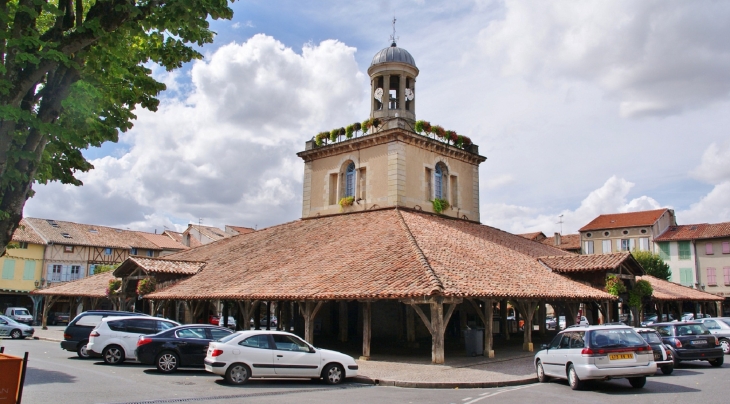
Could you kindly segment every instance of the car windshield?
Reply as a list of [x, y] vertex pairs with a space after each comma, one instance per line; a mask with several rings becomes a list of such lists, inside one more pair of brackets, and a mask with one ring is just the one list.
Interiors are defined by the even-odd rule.
[[218, 342], [226, 343], [234, 338], [239, 336], [241, 334], [237, 333], [233, 333], [229, 335], [219, 339]]
[[663, 343], [660, 337], [655, 333], [657, 332], [640, 332], [639, 334], [642, 336], [645, 341], [651, 344]]
[[23, 309], [16, 309], [15, 311], [14, 309], [14, 314], [17, 315], [29, 316], [30, 315], [28, 311], [29, 310]]
[[622, 329], [593, 330], [590, 337], [591, 347], [596, 348], [629, 347], [645, 346], [647, 342], [634, 331], [628, 328]]
[[710, 331], [702, 324], [686, 324], [677, 326], [677, 336], [682, 336], [703, 335], [709, 335]]
[[14, 320], [11, 318], [4, 316], [0, 316], [0, 320], [1, 319], [5, 321], [10, 324], [17, 325], [19, 324]]
[[728, 325], [729, 327], [730, 325], [730, 319], [726, 318], [719, 318], [721, 319], [717, 319]]

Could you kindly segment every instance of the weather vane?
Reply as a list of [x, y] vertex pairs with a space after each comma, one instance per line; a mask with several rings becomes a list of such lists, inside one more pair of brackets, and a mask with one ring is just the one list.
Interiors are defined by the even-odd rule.
[[392, 46], [396, 46], [396, 42], [399, 38], [400, 37], [396, 37], [396, 31], [395, 26], [396, 22], [396, 18], [394, 17], [392, 21], [393, 33], [390, 37], [391, 43], [392, 41]]

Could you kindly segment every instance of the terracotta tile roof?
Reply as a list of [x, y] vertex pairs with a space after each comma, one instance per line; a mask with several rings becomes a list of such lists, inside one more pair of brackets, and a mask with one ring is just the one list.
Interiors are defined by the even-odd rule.
[[555, 245], [555, 237], [548, 237], [541, 241], [544, 244], [552, 246], [566, 251], [577, 250], [581, 250], [580, 238], [580, 234], [568, 234], [566, 235], [561, 235], [561, 244], [558, 246]]
[[152, 299], [181, 298], [191, 299], [216, 298], [263, 299], [311, 299], [397, 298], [433, 295], [459, 296], [530, 297], [537, 298], [614, 299], [607, 293], [581, 284], [548, 270], [535, 259], [540, 256], [569, 254], [563, 251], [490, 227], [460, 220], [453, 220], [426, 214], [394, 209], [381, 210], [300, 220], [260, 230], [245, 237], [234, 237], [170, 255], [165, 259], [202, 261], [208, 263], [201, 272], [166, 289], [149, 295]]
[[665, 232], [655, 239], [655, 241], [666, 241], [689, 240], [706, 239], [730, 237], [730, 222], [722, 222], [724, 223], [709, 224], [705, 223], [699, 224], [693, 224], [674, 226], [669, 227]]
[[115, 276], [120, 277], [127, 275], [138, 267], [142, 268], [148, 273], [164, 273], [188, 275], [193, 275], [197, 273], [206, 265], [205, 262], [194, 261], [172, 260], [161, 258], [154, 258], [133, 256], [126, 259], [114, 272]]
[[[224, 238], [229, 237], [224, 231], [218, 228], [210, 226], [197, 225], [193, 224], [189, 224], [188, 229], [184, 232], [187, 233], [192, 229], [196, 230], [203, 236], [208, 238], [213, 241], [220, 240]], [[192, 236], [191, 235], [191, 239], [196, 237]]]
[[140, 235], [156, 245], [161, 249], [166, 250], [181, 250], [189, 248], [173, 238], [167, 234], [155, 234], [140, 232], [138, 232]]
[[534, 241], [541, 241], [545, 239], [547, 237], [541, 232], [532, 232], [534, 233], [517, 234], [521, 237]]
[[25, 220], [49, 243], [68, 245], [76, 245], [118, 248], [126, 249], [133, 248], [140, 248], [154, 250], [160, 250], [160, 247], [150, 241], [135, 231], [125, 230], [102, 226], [85, 224], [54, 220], [34, 218], [26, 218]]
[[581, 255], [559, 256], [540, 257], [538, 260], [554, 271], [560, 273], [593, 271], [612, 270], [616, 270], [622, 265], [630, 265], [641, 274], [645, 273], [640, 266], [629, 252], [618, 252], [620, 253]]
[[663, 208], [655, 210], [635, 212], [610, 214], [605, 214], [599, 216], [589, 223], [581, 228], [579, 231], [584, 231], [606, 229], [631, 227], [644, 226], [651, 226], [669, 209]]
[[241, 234], [246, 234], [251, 233], [256, 231], [255, 229], [251, 228], [244, 227], [238, 226], [226, 225], [226, 230], [231, 229], [235, 231], [240, 235]]
[[[183, 233], [170, 231], [171, 230], [166, 230], [162, 233], [169, 236], [175, 240], [176, 241], [184, 245], [186, 244], [183, 241], [184, 236]], [[197, 247], [202, 245], [198, 239], [196, 238], [191, 237], [190, 240], [190, 246], [188, 247], [192, 248]]]
[[724, 298], [675, 283], [664, 280], [649, 275], [645, 275], [637, 278], [637, 280], [646, 280], [652, 285], [653, 291], [652, 297], [657, 300], [674, 301], [722, 301]]
[[13, 234], [12, 241], [19, 242], [24, 242], [28, 243], [41, 245], [45, 245], [46, 243], [42, 236], [34, 230], [32, 226], [30, 226], [26, 219], [22, 219], [18, 227]]
[[70, 296], [93, 297], [106, 297], [106, 290], [110, 280], [114, 279], [114, 274], [110, 271], [87, 277], [74, 281], [60, 283], [48, 288], [35, 290], [29, 293], [36, 295], [49, 295]]

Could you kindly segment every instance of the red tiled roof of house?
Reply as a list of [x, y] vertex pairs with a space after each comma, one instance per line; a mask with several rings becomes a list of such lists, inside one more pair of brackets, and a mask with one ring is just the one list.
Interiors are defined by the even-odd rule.
[[154, 299], [180, 298], [193, 299], [313, 299], [398, 298], [436, 295], [529, 298], [614, 299], [607, 293], [573, 281], [559, 274], [550, 272], [535, 259], [539, 256], [569, 254], [562, 251], [488, 226], [397, 209], [380, 210], [300, 220], [260, 230], [245, 237], [232, 237], [197, 248], [170, 255], [168, 259], [202, 261], [208, 263], [200, 273], [147, 297]]
[[44, 289], [38, 289], [29, 293], [36, 295], [45, 295], [91, 297], [106, 297], [106, 290], [109, 284], [109, 281], [115, 279], [112, 271], [99, 274], [93, 275], [73, 281], [60, 283]]
[[651, 226], [669, 209], [663, 208], [661, 209], [636, 212], [609, 214], [600, 215], [582, 228], [578, 231], [583, 231], [607, 229], [644, 226]]
[[613, 270], [618, 269], [621, 265], [628, 264], [638, 269], [640, 275], [643, 271], [638, 263], [629, 252], [618, 252], [620, 253], [602, 254], [579, 255], [540, 257], [538, 260], [554, 271], [559, 273]]
[[24, 219], [49, 243], [68, 245], [75, 245], [101, 247], [122, 248], [120, 249], [139, 248], [154, 250], [161, 250], [158, 246], [142, 236], [135, 231], [125, 230], [102, 226], [76, 223], [56, 220], [33, 218]]
[[579, 250], [581, 249], [580, 238], [580, 234], [568, 234], [566, 235], [561, 235], [561, 244], [557, 246], [555, 244], [555, 237], [548, 237], [541, 241], [544, 244], [552, 246], [566, 251]]
[[[185, 245], [183, 241], [184, 237], [183, 233], [171, 231], [170, 230], [166, 230], [162, 233], [168, 235], [175, 240], [183, 245]], [[190, 248], [194, 248], [202, 245], [198, 239], [193, 237], [190, 237]]]
[[17, 242], [24, 242], [32, 244], [45, 245], [46, 243], [42, 236], [34, 230], [32, 226], [30, 226], [26, 219], [22, 219], [18, 227], [13, 234], [12, 241]]
[[239, 235], [251, 233], [256, 231], [255, 229], [251, 228], [238, 226], [226, 225], [226, 228], [229, 228], [237, 232]]
[[[208, 238], [213, 241], [220, 240], [224, 238], [229, 237], [224, 231], [216, 227], [199, 225], [193, 224], [189, 224], [189, 226], [185, 233], [187, 233], [192, 229], [196, 230], [203, 236]], [[191, 239], [195, 238], [195, 236], [191, 235]]]
[[706, 224], [708, 223], [672, 226], [654, 240], [658, 242], [667, 241], [690, 240], [706, 239], [730, 237], [730, 222], [722, 222], [724, 223]]
[[652, 297], [657, 300], [672, 301], [720, 301], [724, 300], [723, 298], [712, 294], [661, 279], [649, 275], [645, 275], [637, 278], [637, 280], [645, 280], [649, 282], [653, 289]]
[[133, 270], [140, 267], [148, 273], [165, 273], [187, 275], [193, 275], [199, 272], [205, 266], [205, 262], [195, 261], [172, 260], [161, 258], [155, 258], [132, 256], [123, 262], [114, 272], [115, 276], [120, 277], [127, 275]]
[[155, 234], [140, 232], [138, 232], [140, 235], [156, 245], [160, 248], [164, 250], [181, 250], [190, 248], [180, 242], [176, 240], [168, 234]]
[[534, 241], [539, 241], [544, 240], [546, 236], [541, 232], [532, 232], [534, 233], [517, 234], [521, 237]]

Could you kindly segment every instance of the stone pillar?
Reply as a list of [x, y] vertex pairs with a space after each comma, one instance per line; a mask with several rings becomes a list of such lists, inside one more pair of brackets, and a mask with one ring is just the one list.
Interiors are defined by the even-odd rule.
[[339, 302], [339, 338], [340, 342], [347, 342], [348, 338], [348, 306], [347, 301], [343, 300]]
[[384, 75], [383, 78], [383, 111], [385, 116], [389, 116], [389, 112], [387, 112], [390, 108], [390, 97], [389, 93], [390, 89], [390, 75]]
[[397, 97], [399, 116], [404, 118], [405, 114], [405, 101], [406, 103], [405, 94], [405, 88], [406, 78], [405, 74], [399, 74], [399, 81]]
[[371, 326], [371, 302], [368, 301], [363, 303], [363, 338], [362, 355], [360, 359], [365, 360], [369, 360], [370, 358]]

